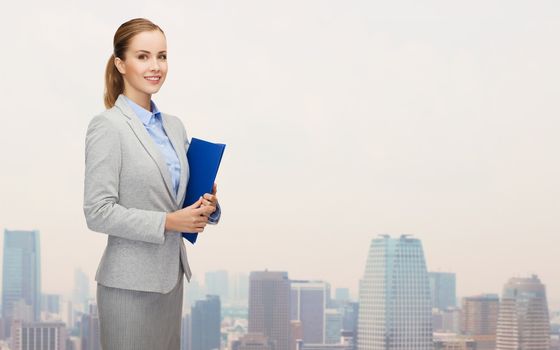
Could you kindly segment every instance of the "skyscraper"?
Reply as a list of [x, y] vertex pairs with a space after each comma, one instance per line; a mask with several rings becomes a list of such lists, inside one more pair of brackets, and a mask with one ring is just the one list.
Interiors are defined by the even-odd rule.
[[325, 309], [325, 339], [324, 344], [335, 344], [340, 343], [343, 327], [343, 323], [342, 314], [339, 310], [335, 309]]
[[287, 272], [271, 271], [255, 271], [250, 273], [249, 304], [249, 310], [248, 329], [249, 333], [260, 333], [267, 337], [274, 345], [274, 350], [289, 350], [290, 336], [290, 283]]
[[185, 282], [184, 285], [183, 308], [183, 314], [190, 313], [191, 308], [197, 300], [203, 300], [206, 294], [194, 275], [189, 282]]
[[225, 304], [229, 302], [229, 281], [228, 272], [224, 270], [220, 270], [218, 271], [212, 271], [206, 272], [205, 277], [206, 294], [217, 295], [219, 296], [222, 303]]
[[497, 321], [498, 317], [499, 303], [499, 297], [495, 294], [487, 294], [478, 296], [464, 297], [462, 303], [462, 332], [477, 342], [477, 350], [495, 350]]
[[80, 333], [81, 343], [81, 350], [101, 350], [100, 337], [100, 329], [99, 320], [98, 309], [96, 304], [89, 304], [89, 313], [81, 315]]
[[303, 336], [303, 342], [306, 343], [322, 344], [326, 343], [325, 330], [326, 326], [325, 317], [325, 311], [327, 307], [330, 293], [330, 287], [328, 283], [321, 281], [291, 280], [291, 305], [290, 320], [299, 320], [302, 322]]
[[230, 288], [231, 292], [231, 297], [236, 305], [241, 305], [245, 307], [247, 306], [248, 299], [249, 281], [249, 276], [245, 273], [236, 273], [231, 277], [232, 283], [231, 282], [232, 288]]
[[89, 297], [89, 279], [85, 273], [80, 269], [75, 269], [74, 276], [73, 304], [75, 308], [80, 310], [83, 312], [87, 312], [87, 309]]
[[181, 330], [181, 347], [180, 345], [181, 350], [191, 350], [191, 323], [190, 314], [187, 314], [182, 317]]
[[207, 295], [205, 300], [198, 300], [192, 308], [191, 311], [191, 350], [207, 350], [220, 349], [221, 337], [221, 305], [219, 296], [215, 295]]
[[357, 350], [433, 350], [431, 315], [431, 300], [428, 276], [422, 246], [420, 240], [404, 235], [397, 239], [390, 238], [387, 234], [378, 238], [372, 239], [363, 278], [360, 282], [357, 345]]
[[41, 301], [40, 248], [39, 231], [35, 230], [31, 231], [11, 231], [6, 229], [4, 232], [4, 245], [2, 286], [2, 317], [4, 321], [5, 335], [8, 336], [11, 334], [11, 323], [13, 319], [14, 311], [14, 305], [19, 301], [26, 304], [31, 308], [34, 321], [40, 321]]
[[339, 309], [342, 314], [342, 323], [343, 333], [350, 342], [352, 346], [352, 349], [356, 350], [357, 347], [356, 340], [358, 322], [358, 318], [359, 302], [346, 302], [339, 307]]
[[42, 294], [42, 299], [41, 303], [42, 311], [51, 314], [59, 314], [60, 312], [60, 305], [61, 297], [63, 296], [56, 294]]
[[350, 293], [348, 288], [336, 288], [335, 291], [335, 300], [341, 302], [346, 302], [350, 300]]
[[505, 284], [499, 309], [496, 343], [496, 350], [550, 350], [550, 326], [548, 308], [545, 287], [535, 274], [529, 278], [512, 278]]
[[444, 310], [447, 308], [456, 306], [456, 277], [455, 273], [445, 272], [429, 272], [428, 276], [429, 276], [431, 296], [432, 302], [432, 307]]

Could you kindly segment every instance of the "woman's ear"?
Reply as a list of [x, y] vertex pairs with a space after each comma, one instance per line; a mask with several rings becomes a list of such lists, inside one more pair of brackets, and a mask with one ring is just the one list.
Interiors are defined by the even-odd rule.
[[126, 71], [124, 63], [119, 57], [115, 57], [114, 62], [115, 65], [117, 69], [120, 73], [124, 75]]

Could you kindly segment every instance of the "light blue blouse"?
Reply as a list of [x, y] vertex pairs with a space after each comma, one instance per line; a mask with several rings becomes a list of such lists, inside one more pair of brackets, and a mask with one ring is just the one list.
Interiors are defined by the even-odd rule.
[[[181, 168], [179, 159], [163, 127], [162, 118], [160, 111], [152, 100], [150, 101], [151, 107], [151, 112], [142, 107], [123, 95], [130, 106], [142, 122], [151, 138], [159, 148], [165, 160], [172, 179], [173, 188], [176, 196], [178, 195], [178, 189], [180, 181]], [[220, 215], [220, 208], [218, 204], [216, 211], [209, 216], [209, 223], [216, 223]]]

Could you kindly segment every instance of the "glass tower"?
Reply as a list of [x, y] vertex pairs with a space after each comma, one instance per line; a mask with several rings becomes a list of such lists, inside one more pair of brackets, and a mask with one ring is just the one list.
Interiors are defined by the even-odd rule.
[[432, 337], [431, 298], [429, 281], [422, 246], [420, 240], [404, 235], [396, 239], [391, 238], [387, 235], [383, 235], [371, 241], [364, 275], [360, 282], [357, 344], [357, 350], [425, 350], [434, 348]]
[[456, 306], [456, 277], [455, 273], [443, 272], [429, 272], [429, 277], [431, 293], [432, 303], [432, 307], [442, 310]]
[[4, 321], [4, 329], [6, 337], [10, 335], [11, 324], [14, 314], [14, 306], [17, 304], [24, 304], [30, 307], [32, 311], [32, 321], [40, 321], [41, 297], [40, 248], [39, 231], [35, 230], [31, 231], [13, 231], [5, 229], [4, 233], [2, 291], [2, 317]]

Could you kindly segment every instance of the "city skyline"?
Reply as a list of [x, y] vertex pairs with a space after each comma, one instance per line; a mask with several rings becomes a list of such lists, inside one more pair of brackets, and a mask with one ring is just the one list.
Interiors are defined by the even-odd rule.
[[[337, 290], [333, 299], [330, 284], [324, 281], [290, 279], [286, 271], [251, 271], [248, 280], [245, 274], [230, 274], [225, 269], [207, 273], [205, 280], [206, 295], [190, 305], [191, 314], [184, 316], [182, 350], [243, 350], [253, 348], [258, 343], [260, 348], [317, 350], [428, 349], [464, 344], [474, 348], [487, 349], [513, 350], [521, 346], [536, 350], [560, 349], [558, 323], [551, 321], [560, 311], [549, 310], [545, 286], [536, 275], [525, 278], [510, 278], [504, 286], [501, 300], [496, 293], [462, 298], [462, 310], [454, 307], [455, 273], [428, 273], [421, 241], [408, 235], [393, 238], [385, 234], [372, 239], [365, 265], [358, 303], [348, 300], [346, 290]], [[76, 269], [73, 299], [61, 300], [60, 295], [41, 293], [38, 272], [41, 248], [39, 231], [5, 231], [5, 260], [3, 278], [8, 280], [2, 290], [4, 312], [13, 301], [13, 316], [3, 317], [0, 323], [11, 328], [11, 338], [1, 334], [0, 348], [8, 342], [16, 350], [48, 343], [52, 349], [73, 350], [78, 343], [92, 350], [99, 349], [99, 320], [95, 299], [88, 300], [87, 281], [82, 271]], [[246, 304], [238, 305], [239, 298], [247, 291]], [[248, 281], [248, 289], [241, 284]], [[41, 312], [34, 316], [32, 310]]]
[[[216, 294], [222, 296], [227, 295], [226, 300], [230, 298], [235, 299], [235, 293], [239, 293], [240, 289], [248, 289], [249, 283], [247, 279], [247, 286], [241, 287], [238, 280], [244, 274], [246, 279], [251, 271], [232, 271], [221, 268], [214, 270], [205, 271], [203, 275], [205, 277], [199, 279], [200, 276], [194, 276], [191, 282], [184, 280], [185, 286], [185, 302], [200, 300], [207, 294], [212, 295]], [[87, 294], [86, 289], [90, 295], [95, 295], [96, 282], [94, 281], [92, 276], [87, 276], [80, 267], [76, 267], [73, 272], [75, 279], [70, 289], [66, 290], [46, 291], [41, 287], [42, 294], [46, 295], [50, 293], [62, 296], [69, 300], [76, 302], [85, 308], [87, 304], [77, 301], [76, 288], [80, 288], [80, 294]], [[499, 294], [500, 290], [496, 291], [490, 290], [485, 290], [478, 293], [470, 294], [456, 294], [456, 303], [460, 303], [463, 298], [475, 297], [481, 295], [492, 294], [494, 293]], [[351, 300], [357, 301], [359, 296], [359, 288], [354, 289], [351, 287], [341, 285], [336, 288], [332, 287], [331, 298], [335, 299], [334, 290], [340, 288], [349, 290], [350, 294]], [[208, 283], [208, 277], [216, 274], [221, 275], [222, 281], [222, 288], [226, 288], [226, 294], [222, 293], [216, 288], [214, 280]], [[297, 278], [289, 279], [293, 282], [304, 280], [310, 280], [330, 284], [330, 281], [326, 281], [310, 276], [304, 276], [304, 278]], [[428, 266], [428, 271], [430, 275], [457, 275], [452, 271], [431, 271]], [[560, 309], [560, 299], [549, 298], [549, 305], [551, 305], [551, 309]], [[194, 283], [195, 295], [188, 295], [190, 283]], [[512, 276], [519, 278], [535, 275], [535, 273], [527, 274], [513, 274]], [[5, 229], [5, 232], [18, 232], [27, 230], [11, 230]], [[41, 275], [43, 275], [43, 266], [39, 260], [39, 268], [41, 268]], [[89, 282], [91, 284], [84, 289], [83, 284]], [[230, 284], [235, 288], [227, 292]], [[389, 235], [378, 235], [377, 238], [387, 236]], [[28, 232], [39, 232], [39, 230], [32, 230]], [[431, 288], [432, 293], [436, 292], [434, 288]], [[415, 237], [412, 235], [404, 235], [410, 237]], [[260, 269], [255, 269], [252, 271], [257, 271]], [[75, 280], [79, 278], [79, 283]]]
[[195, 245], [186, 247], [194, 276], [201, 282], [206, 272], [225, 268], [239, 272], [264, 269], [288, 271], [293, 279], [323, 279], [335, 287], [348, 287], [355, 297], [369, 241], [379, 234], [411, 234], [423, 240], [428, 270], [456, 272], [458, 297], [497, 292], [511, 276], [537, 274], [546, 283], [550, 306], [560, 306], [560, 274], [556, 266], [560, 229], [560, 182], [556, 150], [560, 148], [557, 87], [560, 76], [560, 47], [554, 45], [560, 32], [560, 3], [549, 1], [538, 3], [472, 1], [467, 3], [419, 2], [383, 3], [360, 0], [344, 2], [310, 0], [275, 3], [250, 0], [226, 3], [165, 1], [165, 6], [146, 1], [114, 4], [104, 0], [94, 3], [74, 3], [58, 0], [12, 5], [0, 26], [6, 33], [6, 46], [18, 54], [0, 58], [7, 68], [0, 92], [5, 100], [6, 125], [0, 131], [1, 180], [0, 228], [42, 231], [42, 289], [50, 294], [72, 290], [74, 268], [82, 268], [92, 283], [107, 237], [87, 230], [82, 209], [85, 128], [93, 116], [102, 111], [103, 74], [117, 26], [135, 16], [147, 17], [163, 27], [168, 41], [169, 73], [163, 88], [153, 99], [162, 111], [180, 117], [190, 136], [228, 144], [217, 181], [223, 216], [219, 225], [207, 228]]

